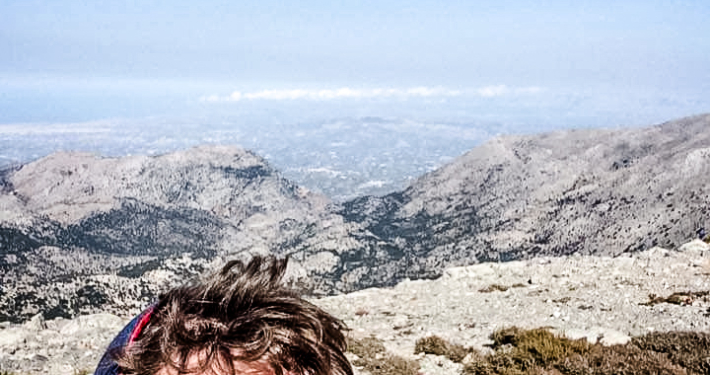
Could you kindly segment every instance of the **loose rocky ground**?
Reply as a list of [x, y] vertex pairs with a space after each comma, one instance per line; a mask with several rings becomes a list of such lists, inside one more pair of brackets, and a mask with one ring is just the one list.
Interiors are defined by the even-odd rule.
[[[460, 366], [442, 357], [413, 354], [416, 339], [434, 334], [456, 343], [484, 350], [491, 333], [500, 327], [517, 326], [524, 328], [547, 327], [570, 337], [582, 337], [607, 344], [625, 342], [629, 337], [655, 331], [710, 331], [710, 301], [705, 294], [710, 290], [710, 247], [703, 242], [693, 241], [675, 250], [655, 248], [643, 252], [615, 257], [575, 256], [500, 263], [486, 263], [472, 266], [448, 269], [441, 278], [434, 280], [405, 281], [390, 289], [368, 289], [344, 295], [315, 299], [315, 303], [343, 319], [349, 327], [354, 338], [377, 337], [392, 353], [418, 361], [423, 374], [451, 375], [460, 373]], [[39, 316], [24, 325], [0, 323], [0, 370], [20, 374], [71, 374], [93, 369], [107, 344], [128, 318], [99, 313], [71, 320], [57, 319], [44, 322]], [[677, 292], [679, 297], [652, 303], [650, 295], [666, 298]]]
[[[582, 256], [538, 259], [505, 263], [491, 263], [448, 269], [442, 278], [431, 281], [405, 281], [390, 289], [369, 289], [345, 295], [318, 300], [318, 304], [345, 320], [355, 337], [374, 336], [382, 340], [389, 351], [404, 357], [418, 358], [424, 374], [458, 374], [458, 366], [442, 357], [414, 356], [415, 340], [434, 334], [464, 346], [482, 349], [490, 342], [489, 335], [499, 328], [514, 326], [525, 328], [548, 327], [571, 338], [585, 337], [592, 342], [599, 341], [606, 344], [625, 343], [630, 337], [656, 331], [710, 331], [710, 300], [702, 296], [710, 287], [710, 248], [700, 241], [693, 241], [676, 251], [654, 248], [644, 252], [615, 258]], [[687, 298], [684, 303], [662, 303], [647, 305], [651, 294], [667, 297], [676, 292], [700, 296]]]

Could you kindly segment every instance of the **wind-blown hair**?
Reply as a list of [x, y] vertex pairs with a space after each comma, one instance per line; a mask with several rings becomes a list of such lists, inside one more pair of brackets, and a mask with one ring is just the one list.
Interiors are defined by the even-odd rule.
[[[298, 293], [283, 286], [281, 280], [285, 272], [287, 260], [281, 259], [255, 257], [245, 265], [239, 261], [232, 261], [203, 281], [194, 281], [172, 290], [160, 297], [147, 324], [139, 336], [114, 357], [123, 375], [153, 375], [164, 369], [172, 368], [178, 374], [200, 373], [235, 374], [235, 362], [263, 368], [266, 364], [278, 375], [288, 374], [301, 375], [352, 375], [352, 369], [344, 354], [346, 343], [343, 331], [345, 327], [341, 321], [309, 302], [302, 299]], [[191, 358], [198, 358], [198, 364], [188, 363]]]

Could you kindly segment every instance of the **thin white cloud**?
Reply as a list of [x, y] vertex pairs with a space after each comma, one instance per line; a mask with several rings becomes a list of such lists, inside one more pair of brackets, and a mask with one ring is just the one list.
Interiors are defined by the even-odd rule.
[[459, 90], [435, 87], [389, 88], [357, 89], [345, 87], [334, 89], [276, 89], [247, 92], [234, 91], [228, 96], [211, 95], [202, 97], [200, 101], [213, 102], [232, 102], [252, 100], [310, 100], [319, 101], [339, 99], [365, 99], [388, 98], [407, 98], [448, 97], [464, 96], [495, 97], [509, 95], [534, 94], [540, 92], [542, 88], [534, 87], [510, 88], [504, 85], [497, 85], [471, 89]]
[[492, 97], [501, 96], [507, 94], [510, 90], [504, 85], [500, 85], [496, 86], [489, 86], [481, 88], [476, 90], [476, 92], [479, 96], [486, 97]]
[[497, 85], [493, 86], [488, 86], [480, 88], [475, 91], [479, 96], [484, 97], [497, 97], [507, 95], [536, 94], [544, 90], [539, 87], [530, 87], [510, 88], [505, 85]]

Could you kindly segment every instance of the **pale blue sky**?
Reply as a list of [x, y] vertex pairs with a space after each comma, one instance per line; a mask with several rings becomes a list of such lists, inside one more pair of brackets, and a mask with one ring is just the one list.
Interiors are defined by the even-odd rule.
[[[213, 104], [199, 100], [208, 96], [227, 97], [233, 92], [256, 93], [266, 90], [381, 89], [404, 90], [415, 87], [463, 90], [458, 102], [485, 88], [506, 86], [508, 94], [534, 88], [557, 100], [562, 96], [586, 97], [624, 94], [625, 100], [681, 103], [667, 115], [691, 115], [683, 111], [710, 111], [710, 52], [710, 1], [689, 1], [367, 1], [167, 1], [60, 1], [3, 0], [0, 4], [0, 123], [31, 121], [72, 121], [108, 117], [160, 115], [189, 108], [204, 111], [218, 107], [222, 111], [244, 105], [243, 101]], [[643, 106], [628, 110], [644, 111]]]

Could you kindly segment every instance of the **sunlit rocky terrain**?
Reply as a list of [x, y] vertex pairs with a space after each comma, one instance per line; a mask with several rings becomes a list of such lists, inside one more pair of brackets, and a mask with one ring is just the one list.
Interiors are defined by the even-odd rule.
[[[706, 283], [706, 250], [698, 243], [689, 253], [681, 246], [696, 237], [696, 230], [706, 225], [709, 211], [710, 115], [699, 115], [645, 128], [568, 130], [534, 135], [504, 136], [487, 141], [441, 167], [414, 179], [406, 188], [383, 195], [369, 195], [338, 201], [294, 183], [257, 153], [233, 146], [201, 146], [155, 156], [105, 157], [87, 153], [61, 152], [0, 171], [0, 313], [5, 341], [2, 360], [14, 369], [36, 368], [43, 372], [58, 363], [26, 357], [34, 355], [55, 359], [65, 354], [35, 351], [24, 329], [35, 329], [64, 349], [74, 345], [64, 327], [105, 327], [101, 334], [82, 344], [87, 351], [74, 369], [86, 368], [112, 334], [129, 317], [139, 312], [164, 288], [211, 269], [232, 258], [247, 258], [251, 253], [290, 256], [289, 282], [344, 318], [356, 332], [378, 332], [389, 349], [407, 356], [417, 336], [434, 330], [446, 310], [471, 320], [446, 319], [462, 336], [446, 331], [438, 333], [467, 346], [481, 347], [492, 330], [503, 325], [550, 326], [572, 332], [583, 330], [585, 335], [639, 335], [652, 328], [706, 330], [704, 316]], [[423, 308], [420, 318], [403, 317], [398, 311], [383, 312], [382, 321], [367, 322], [386, 307], [390, 292], [398, 298], [419, 287], [404, 308]], [[660, 312], [664, 305], [641, 305], [651, 293], [661, 296], [690, 291], [689, 301]], [[475, 274], [459, 285], [455, 274], [484, 271], [485, 283], [506, 289], [481, 292]], [[74, 323], [96, 313], [105, 322]], [[490, 305], [495, 317], [474, 306]], [[374, 289], [378, 294], [368, 303], [365, 296]], [[375, 328], [379, 323], [390, 325], [392, 330]], [[452, 292], [448, 300], [435, 297]], [[565, 287], [571, 294], [557, 296]]]
[[[410, 368], [391, 373], [458, 375], [465, 366], [440, 355], [416, 353], [417, 341], [435, 335], [451, 343], [490, 354], [491, 334], [503, 328], [516, 327], [527, 329], [546, 327], [556, 334], [604, 345], [626, 344], [633, 337], [662, 332], [708, 332], [710, 325], [710, 246], [697, 240], [675, 249], [654, 248], [617, 257], [578, 255], [536, 258], [531, 260], [481, 264], [449, 268], [436, 280], [405, 280], [390, 288], [369, 288], [347, 294], [311, 299], [318, 305], [344, 320], [348, 327], [351, 340], [374, 340], [384, 346], [387, 354], [410, 362]], [[109, 341], [130, 319], [130, 315], [98, 314], [83, 315], [72, 319], [57, 318], [46, 320], [41, 313], [22, 324], [0, 323], [0, 369], [17, 374], [70, 374], [93, 370]], [[358, 375], [368, 373], [366, 362], [381, 363], [384, 370], [387, 357], [360, 358], [350, 353]]]

